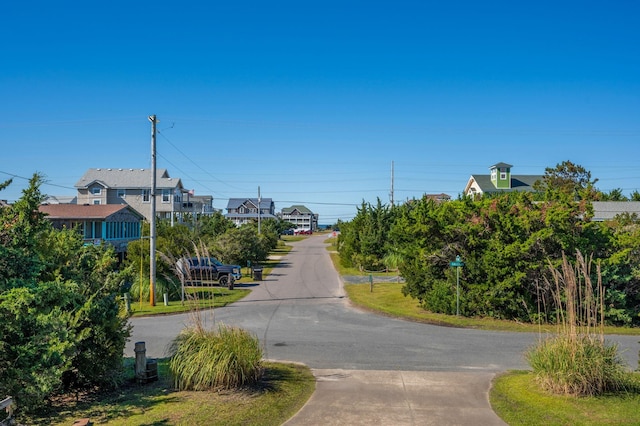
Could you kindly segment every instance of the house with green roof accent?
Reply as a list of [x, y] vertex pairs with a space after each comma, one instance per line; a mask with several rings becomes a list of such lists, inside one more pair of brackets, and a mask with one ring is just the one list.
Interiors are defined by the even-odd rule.
[[293, 206], [282, 209], [280, 216], [282, 220], [289, 222], [296, 226], [297, 229], [302, 229], [314, 231], [317, 231], [318, 227], [318, 221], [319, 215], [313, 212], [303, 205], [293, 205]]
[[489, 167], [490, 174], [486, 175], [471, 175], [464, 190], [465, 195], [474, 197], [479, 196], [485, 193], [495, 193], [519, 191], [527, 191], [532, 192], [536, 190], [533, 187], [535, 183], [544, 177], [541, 175], [514, 175], [511, 173], [512, 165], [500, 162]]

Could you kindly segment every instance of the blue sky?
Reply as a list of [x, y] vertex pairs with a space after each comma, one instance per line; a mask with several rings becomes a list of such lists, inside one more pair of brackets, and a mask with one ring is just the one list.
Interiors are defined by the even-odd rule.
[[440, 2], [422, 1], [301, 1], [159, 2], [102, 2], [38, 1], [8, 2], [0, 16], [2, 63], [0, 70], [0, 182], [15, 175], [13, 185], [0, 193], [0, 199], [16, 200], [33, 172], [43, 173], [49, 182], [41, 190], [49, 195], [75, 194], [74, 185], [88, 168], [149, 168], [151, 163], [149, 114], [158, 116], [157, 164], [199, 194], [212, 194], [216, 208], [224, 208], [229, 197], [256, 197], [259, 185], [262, 196], [274, 199], [277, 209], [300, 203], [319, 213], [321, 224], [351, 219], [361, 201], [389, 203], [392, 160], [394, 164], [394, 198], [398, 202], [430, 193], [460, 194], [471, 174], [488, 174], [489, 166], [502, 161], [513, 165], [513, 174], [540, 174], [566, 159], [590, 169], [601, 190], [620, 188], [627, 194], [640, 188], [640, 25], [640, 3], [633, 1]]

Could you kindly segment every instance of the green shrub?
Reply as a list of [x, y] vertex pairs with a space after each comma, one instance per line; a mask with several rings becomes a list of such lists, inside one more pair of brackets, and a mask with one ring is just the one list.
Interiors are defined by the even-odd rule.
[[591, 279], [592, 259], [587, 259], [577, 250], [575, 265], [571, 265], [563, 252], [563, 261], [560, 269], [550, 268], [552, 282], [546, 280], [547, 288], [551, 288], [555, 305], [559, 320], [557, 335], [542, 341], [526, 353], [526, 357], [542, 387], [551, 393], [578, 396], [589, 396], [600, 395], [609, 391], [618, 391], [626, 388], [629, 383], [629, 374], [615, 344], [606, 342], [604, 336], [604, 291], [599, 263], [596, 268], [597, 283], [594, 285]]
[[623, 361], [618, 354], [618, 349], [616, 343], [607, 343], [596, 337], [583, 335], [573, 337], [562, 334], [543, 341], [527, 353], [526, 357], [536, 376], [538, 381], [545, 390], [553, 393], [580, 396], [587, 396], [600, 395], [606, 392], [624, 389], [628, 374]]
[[261, 360], [263, 353], [258, 339], [245, 330], [220, 324], [216, 331], [208, 331], [199, 326], [187, 328], [174, 340], [172, 347], [172, 355], [170, 363], [170, 370], [173, 376], [175, 387], [180, 390], [198, 390], [227, 389], [239, 387], [257, 382], [262, 375], [263, 371]]

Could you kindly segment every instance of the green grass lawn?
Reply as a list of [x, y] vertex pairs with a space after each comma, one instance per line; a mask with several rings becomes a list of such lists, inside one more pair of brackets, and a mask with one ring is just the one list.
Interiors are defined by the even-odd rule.
[[553, 396], [542, 390], [535, 381], [533, 373], [525, 371], [512, 371], [499, 376], [494, 380], [490, 395], [490, 401], [493, 409], [505, 422], [512, 426], [529, 425], [640, 425], [640, 373], [634, 373], [636, 389], [632, 389], [627, 393], [582, 398], [565, 396]]
[[229, 290], [225, 287], [211, 286], [203, 286], [201, 287], [185, 289], [188, 295], [185, 299], [184, 304], [181, 300], [173, 301], [169, 301], [166, 306], [163, 300], [156, 301], [156, 306], [151, 306], [148, 301], [139, 302], [131, 301], [131, 316], [135, 317], [144, 316], [170, 314], [188, 312], [193, 309], [204, 309], [218, 307], [222, 307], [239, 300], [246, 296], [251, 291], [247, 289], [236, 288], [233, 290]]
[[[369, 284], [345, 284], [345, 290], [351, 302], [358, 307], [396, 317], [438, 325], [500, 331], [529, 332], [556, 332], [556, 327], [551, 325], [541, 326], [534, 324], [488, 318], [469, 318], [460, 316], [432, 313], [425, 310], [419, 305], [418, 301], [402, 294], [402, 284], [392, 283], [374, 283], [372, 292]], [[640, 335], [640, 328], [605, 327], [605, 334], [617, 334]]]
[[[311, 372], [307, 367], [296, 364], [274, 363], [265, 363], [265, 373], [262, 381], [257, 385], [236, 391], [200, 392], [174, 391], [168, 372], [168, 359], [161, 359], [159, 363], [159, 381], [143, 385], [136, 384], [130, 379], [129, 384], [115, 392], [95, 395], [84, 395], [77, 401], [71, 398], [55, 401], [48, 415], [20, 420], [29, 424], [72, 425], [75, 419], [88, 417], [94, 424], [123, 425], [258, 425], [280, 425], [292, 416], [304, 405], [315, 389], [315, 380]], [[133, 360], [127, 359], [129, 364], [133, 369]]]

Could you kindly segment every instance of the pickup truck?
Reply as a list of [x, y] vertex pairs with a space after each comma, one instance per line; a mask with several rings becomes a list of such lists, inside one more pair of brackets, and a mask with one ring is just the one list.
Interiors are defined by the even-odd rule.
[[200, 285], [205, 282], [217, 281], [222, 286], [227, 286], [230, 290], [234, 288], [234, 283], [242, 278], [240, 265], [228, 265], [223, 263], [212, 257], [192, 257], [179, 259], [176, 266], [176, 271], [183, 282], [187, 285]]

